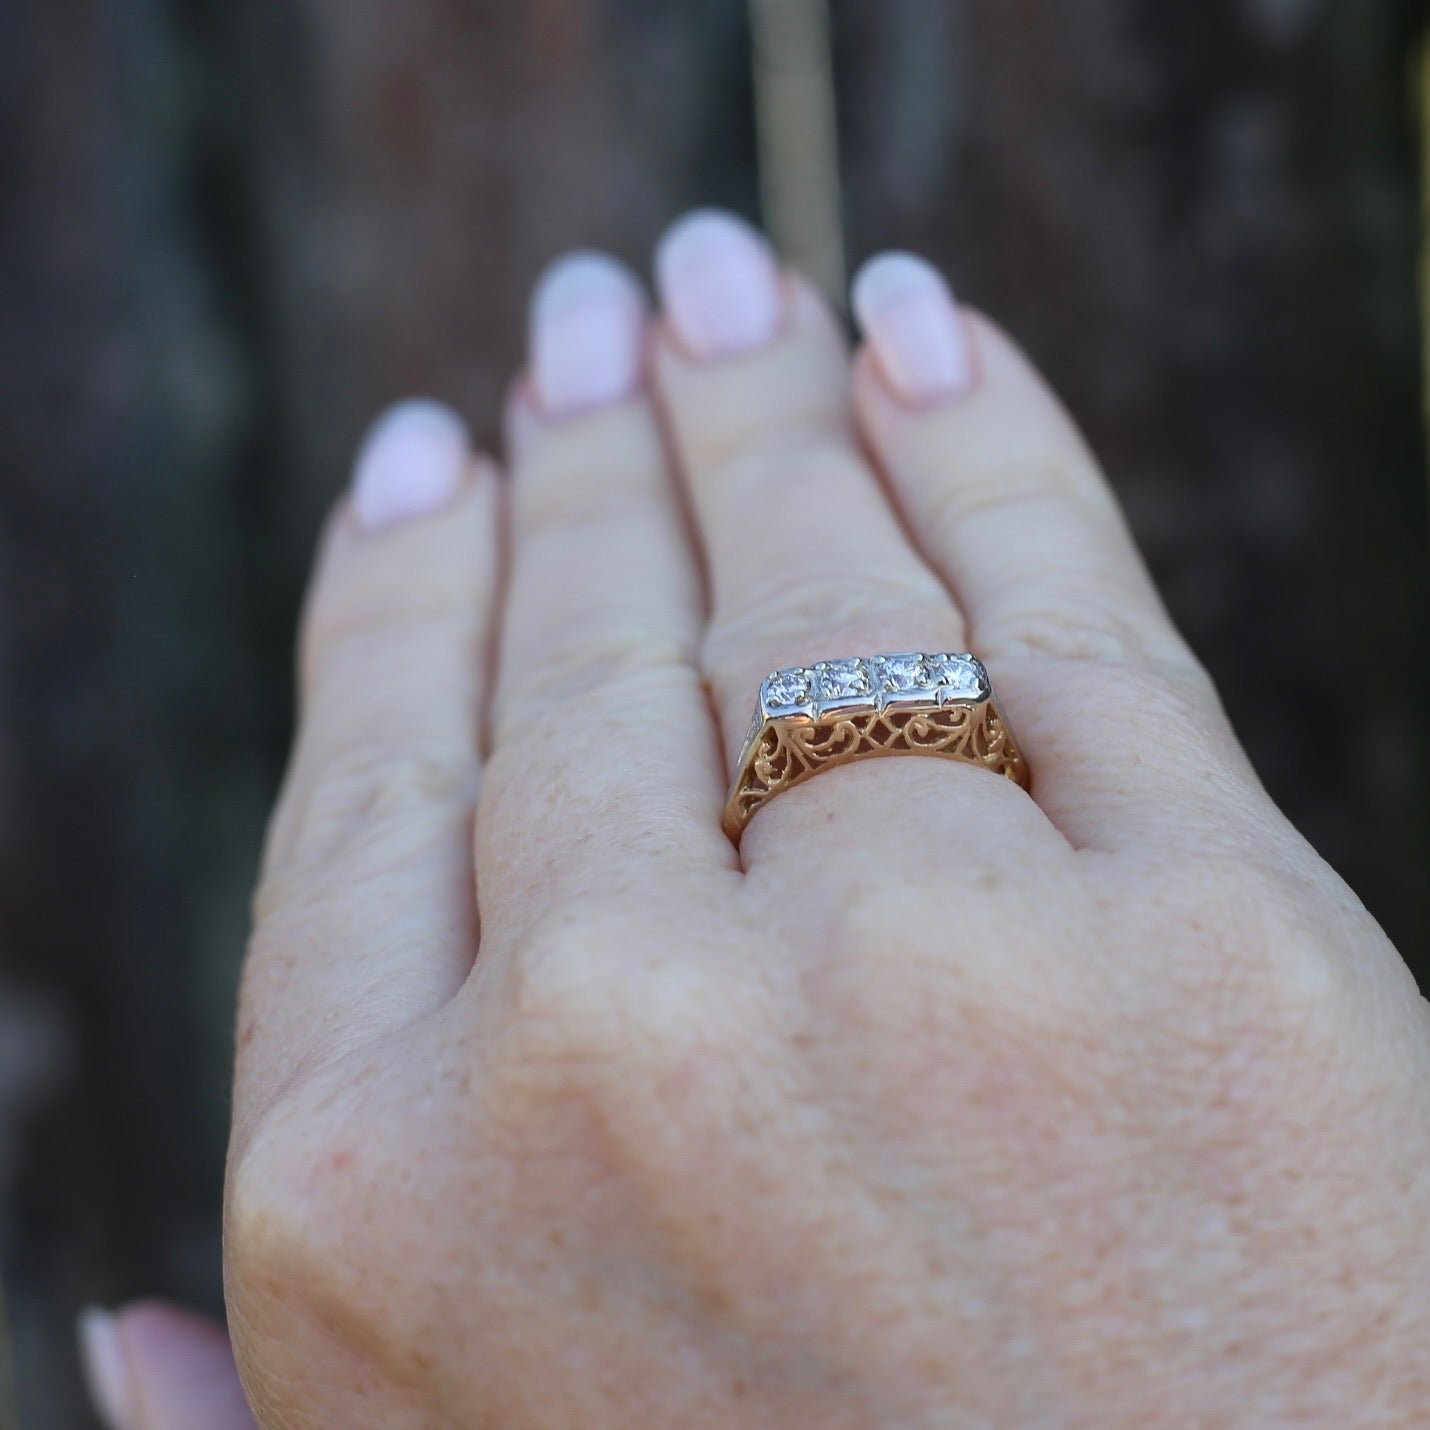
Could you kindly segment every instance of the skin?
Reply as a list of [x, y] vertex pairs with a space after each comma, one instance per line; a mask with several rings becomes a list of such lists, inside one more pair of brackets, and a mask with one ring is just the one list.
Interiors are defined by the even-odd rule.
[[[459, 494], [439, 512], [372, 534], [340, 507], [325, 536], [303, 629], [303, 726], [268, 844], [243, 992], [225, 1234], [231, 1334], [243, 1387], [261, 1425], [287, 1427], [1412, 1425], [1430, 1406], [1430, 1018], [1407, 969], [1363, 907], [1271, 804], [1232, 735], [1212, 685], [1166, 617], [1095, 461], [1029, 364], [990, 322], [965, 314], [979, 377], [957, 400], [910, 408], [799, 282], [787, 277], [783, 328], [758, 352], [700, 362], [657, 316], [644, 390], [603, 410], [556, 422], [519, 383], [509, 419], [509, 472], [475, 460]], [[1035, 775], [1031, 796], [981, 770], [933, 759], [883, 759], [834, 770], [770, 802], [734, 850], [718, 828], [727, 775], [765, 672], [828, 655], [920, 648], [979, 652]]]

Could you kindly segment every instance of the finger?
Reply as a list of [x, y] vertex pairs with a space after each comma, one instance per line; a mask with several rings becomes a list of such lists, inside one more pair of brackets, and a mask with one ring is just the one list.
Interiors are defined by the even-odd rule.
[[311, 589], [300, 644], [300, 724], [295, 750], [268, 839], [240, 1011], [239, 1100], [262, 1086], [277, 1086], [297, 1063], [382, 1034], [442, 1004], [471, 968], [476, 936], [471, 820], [479, 776], [478, 729], [486, 651], [496, 598], [498, 493], [492, 469], [472, 459], [460, 420], [432, 403], [400, 406], [377, 424], [359, 459], [352, 496], [330, 524]]
[[644, 381], [646, 303], [636, 279], [614, 260], [591, 253], [560, 260], [541, 280], [532, 299], [530, 375], [512, 400], [509, 421], [513, 520], [512, 571], [494, 700], [493, 753], [477, 834], [485, 929], [514, 928], [581, 893], [600, 890], [634, 874], [659, 884], [732, 863], [718, 828], [723, 776], [696, 658], [703, 616], [700, 582]]
[[[657, 270], [668, 323], [657, 353], [657, 383], [702, 539], [714, 598], [704, 656], [732, 760], [747, 728], [762, 676], [774, 669], [843, 656], [963, 649], [964, 624], [943, 583], [917, 554], [855, 441], [849, 409], [849, 354], [830, 312], [805, 283], [780, 276], [768, 248], [755, 232], [726, 215], [701, 212], [676, 225], [658, 250]], [[842, 811], [841, 828], [887, 811], [895, 783], [911, 817], [940, 810], [946, 825], [950, 790], [963, 813], [1015, 822], [1028, 818], [1025, 796], [978, 770], [928, 760], [895, 772], [889, 762], [836, 769], [770, 803], [744, 836], [745, 863], [785, 841], [819, 839], [827, 821], [810, 817], [832, 800]]]
[[110, 1430], [251, 1430], [256, 1424], [244, 1398], [227, 1334], [219, 1327], [188, 1312], [156, 1302], [134, 1304], [113, 1313], [90, 1308], [79, 1321], [80, 1358], [94, 1411]]
[[867, 263], [854, 284], [855, 308], [869, 340], [856, 366], [855, 393], [862, 428], [908, 520], [968, 614], [971, 647], [985, 660], [1031, 766], [1035, 797], [1073, 842], [1111, 848], [1169, 828], [1158, 802], [1172, 795], [1215, 820], [1245, 808], [1256, 783], [1233, 738], [1211, 684], [1168, 617], [1105, 479], [1071, 422], [1027, 361], [992, 323], [956, 308], [936, 270], [909, 255], [893, 254]]

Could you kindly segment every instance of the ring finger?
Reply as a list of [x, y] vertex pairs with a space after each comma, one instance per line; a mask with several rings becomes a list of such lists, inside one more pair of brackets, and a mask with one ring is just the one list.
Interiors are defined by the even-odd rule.
[[[763, 676], [773, 669], [847, 656], [964, 649], [964, 621], [942, 582], [917, 554], [852, 435], [848, 349], [828, 309], [804, 282], [781, 274], [767, 245], [752, 229], [728, 215], [702, 211], [678, 222], [659, 246], [655, 270], [667, 321], [655, 349], [655, 379], [707, 559], [713, 601], [704, 655], [732, 766]], [[747, 868], [783, 842], [826, 865], [851, 856], [849, 829], [898, 807], [901, 817], [929, 816], [947, 830], [949, 801], [987, 836], [990, 821], [1026, 836], [1030, 815], [1052, 831], [1013, 784], [951, 761], [902, 760], [850, 765], [787, 792], [752, 822], [741, 845]], [[836, 805], [840, 813], [827, 842], [822, 834]]]

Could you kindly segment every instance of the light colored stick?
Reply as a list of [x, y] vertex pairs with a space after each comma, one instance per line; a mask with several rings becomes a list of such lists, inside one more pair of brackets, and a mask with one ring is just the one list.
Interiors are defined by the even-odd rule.
[[837, 127], [827, 0], [750, 0], [760, 180], [764, 217], [770, 237], [786, 262], [815, 281], [842, 311], [845, 302], [846, 278], [842, 228]]

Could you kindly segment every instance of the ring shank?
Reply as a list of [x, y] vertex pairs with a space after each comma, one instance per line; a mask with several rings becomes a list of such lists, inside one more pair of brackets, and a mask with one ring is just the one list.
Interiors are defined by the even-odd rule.
[[981, 766], [1028, 789], [1030, 769], [1012, 735], [981, 665], [968, 655], [954, 656], [897, 656], [821, 663], [811, 668], [773, 673], [764, 683], [755, 719], [740, 755], [722, 821], [724, 832], [736, 844], [753, 814], [770, 799], [828, 769], [859, 760], [897, 755], [927, 755]]

